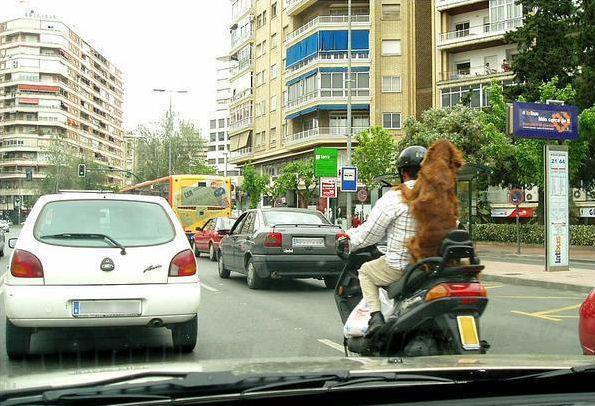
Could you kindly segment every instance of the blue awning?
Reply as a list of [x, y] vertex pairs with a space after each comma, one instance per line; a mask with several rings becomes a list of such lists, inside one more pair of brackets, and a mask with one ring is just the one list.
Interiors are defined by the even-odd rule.
[[[334, 30], [332, 31], [320, 31], [309, 36], [297, 43], [287, 49], [286, 56], [286, 67], [289, 67], [299, 62], [320, 51], [347, 51], [348, 34], [348, 30]], [[369, 30], [352, 30], [352, 49], [356, 51], [369, 49]]]
[[296, 118], [300, 116], [306, 115], [311, 113], [317, 111], [317, 106], [315, 106], [300, 111], [286, 116], [286, 119], [292, 119]]
[[[302, 116], [309, 114], [316, 111], [342, 111], [347, 110], [347, 104], [334, 104], [332, 105], [320, 105], [308, 108], [295, 113], [290, 114], [285, 117], [289, 120]], [[352, 104], [352, 110], [357, 111], [365, 111], [370, 110], [370, 104]]]
[[316, 69], [313, 70], [308, 72], [287, 82], [286, 85], [289, 86], [294, 84], [309, 77], [317, 74], [318, 70]]

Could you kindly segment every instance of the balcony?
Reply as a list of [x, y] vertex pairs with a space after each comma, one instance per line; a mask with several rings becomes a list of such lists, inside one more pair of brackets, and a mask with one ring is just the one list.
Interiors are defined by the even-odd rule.
[[[346, 127], [324, 127], [320, 128], [316, 128], [300, 132], [286, 136], [284, 140], [284, 145], [287, 147], [298, 145], [315, 141], [321, 141], [325, 140], [341, 142], [346, 141], [346, 137], [348, 130]], [[368, 128], [353, 127], [352, 134], [356, 134]]]
[[496, 40], [501, 40], [506, 32], [513, 30], [522, 25], [522, 17], [503, 21], [473, 26], [465, 29], [452, 31], [439, 34], [437, 47], [440, 49], [447, 49], [463, 47], [468, 47], [469, 49], [480, 48], [479, 44]]
[[230, 104], [231, 105], [238, 103], [247, 99], [252, 96], [253, 93], [252, 88], [248, 88], [244, 90], [235, 94], [231, 99]]
[[232, 80], [238, 76], [239, 76], [245, 72], [253, 69], [253, 62], [255, 62], [251, 59], [244, 59], [246, 60], [239, 61], [238, 65], [231, 68], [230, 71], [230, 80]]
[[[285, 106], [287, 113], [290, 113], [300, 109], [310, 104], [322, 104], [327, 103], [338, 104], [345, 104], [348, 93], [347, 89], [340, 89], [319, 89], [306, 94], [294, 100], [288, 101]], [[354, 104], [361, 103], [370, 103], [370, 92], [369, 88], [352, 88], [352, 101]]]
[[[318, 64], [335, 64], [343, 66], [346, 66], [348, 53], [345, 51], [325, 51], [323, 52], [319, 52], [293, 65], [285, 70], [287, 76], [286, 79], [290, 79], [308, 71], [314, 66]], [[370, 61], [369, 50], [362, 50], [360, 51], [352, 51], [352, 61], [355, 66], [364, 66], [369, 65]]]
[[247, 147], [234, 151], [232, 151], [230, 155], [230, 161], [238, 161], [242, 159], [252, 155], [252, 147]]
[[238, 35], [232, 34], [230, 55], [234, 54], [244, 46], [254, 40], [254, 30], [251, 28], [250, 32], [243, 35]]
[[252, 127], [253, 123], [253, 117], [249, 117], [242, 120], [230, 123], [229, 129], [229, 133], [235, 133], [243, 131]]
[[316, 0], [284, 0], [284, 6], [286, 14], [290, 16], [294, 16], [300, 13], [318, 1]]
[[248, 13], [253, 7], [255, 2], [251, 1], [246, 5], [242, 7], [238, 7], [238, 4], [242, 2], [238, 1], [237, 1], [232, 4], [232, 21], [234, 24]]
[[[286, 36], [286, 46], [290, 46], [290, 43], [295, 42], [306, 36], [312, 32], [324, 28], [332, 27], [347, 28], [348, 20], [348, 15], [338, 15], [336, 16], [320, 16], [315, 18]], [[368, 27], [370, 27], [370, 15], [352, 15], [352, 23], [353, 29]]]
[[456, 8], [464, 6], [468, 6], [473, 5], [479, 3], [486, 3], [484, 8], [488, 8], [488, 0], [437, 0], [436, 5], [436, 9], [439, 11]]
[[493, 78], [497, 78], [501, 76], [507, 76], [515, 74], [509, 66], [507, 67], [497, 66], [492, 67], [486, 66], [472, 66], [468, 68], [449, 71], [439, 72], [438, 82], [448, 82], [463, 81], [467, 82], [482, 81]]

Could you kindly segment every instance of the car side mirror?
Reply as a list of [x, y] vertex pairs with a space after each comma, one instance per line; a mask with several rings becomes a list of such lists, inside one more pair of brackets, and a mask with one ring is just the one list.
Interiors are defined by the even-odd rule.
[[16, 245], [18, 239], [16, 238], [11, 238], [8, 240], [8, 244], [9, 248], [14, 249]]
[[230, 230], [229, 230], [222, 229], [217, 231], [219, 235], [223, 236], [228, 235], [230, 235]]

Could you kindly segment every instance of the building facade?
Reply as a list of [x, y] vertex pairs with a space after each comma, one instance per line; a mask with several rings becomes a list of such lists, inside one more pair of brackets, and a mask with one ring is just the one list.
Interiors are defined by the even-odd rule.
[[485, 89], [493, 80], [511, 84], [514, 75], [510, 66], [517, 53], [517, 45], [505, 43], [505, 33], [522, 25], [522, 7], [515, 4], [515, 0], [435, 0], [434, 22], [435, 38], [435, 48], [434, 79], [436, 88], [434, 105], [438, 107], [447, 107], [463, 103], [478, 108], [487, 106], [488, 102]]
[[[347, 122], [348, 11], [346, 1], [314, 0], [232, 0], [231, 59], [230, 145], [232, 162], [242, 166], [249, 162], [273, 178], [287, 161], [311, 155], [316, 146], [338, 147], [340, 164], [345, 161]], [[400, 136], [404, 117], [419, 114], [433, 104], [432, 63], [432, 20], [433, 8], [431, 0], [406, 1], [402, 0], [354, 0], [352, 6], [352, 123], [354, 134], [367, 127], [379, 125]]]
[[[0, 23], [0, 210], [13, 210], [15, 201], [26, 203], [29, 198], [39, 193], [39, 186], [49, 169], [47, 150], [54, 138], [66, 141], [71, 154], [91, 156], [96, 162], [113, 169], [125, 169], [123, 118], [123, 85], [122, 72], [73, 30], [55, 18], [31, 15], [26, 17]], [[122, 173], [115, 172], [107, 174], [110, 185], [121, 186], [124, 178]]]
[[208, 164], [216, 168], [219, 175], [234, 176], [239, 176], [239, 170], [237, 166], [229, 162], [229, 145], [228, 130], [230, 118], [229, 117], [229, 104], [231, 100], [230, 73], [231, 62], [228, 56], [217, 58], [216, 87], [216, 110], [210, 114], [207, 140], [208, 151], [206, 156]]

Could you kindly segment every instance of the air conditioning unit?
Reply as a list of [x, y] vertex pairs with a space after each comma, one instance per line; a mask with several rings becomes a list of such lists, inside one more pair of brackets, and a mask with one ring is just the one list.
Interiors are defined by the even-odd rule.
[[587, 193], [582, 189], [578, 189], [574, 188], [573, 190], [572, 188], [572, 195], [573, 201], [578, 202], [586, 201], [587, 199]]
[[530, 203], [537, 203], [539, 200], [539, 190], [538, 186], [533, 186], [533, 187], [525, 189], [525, 202]]

